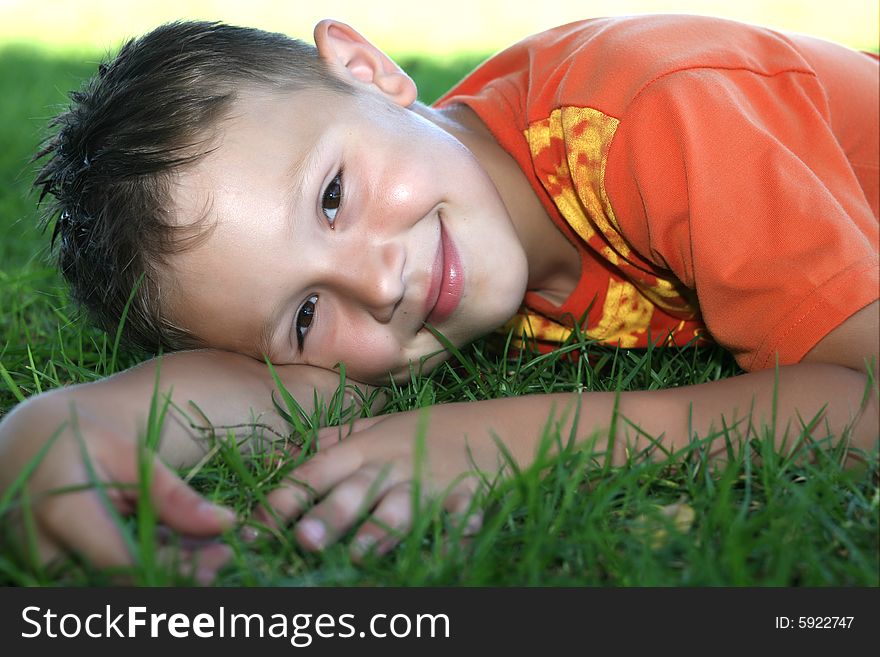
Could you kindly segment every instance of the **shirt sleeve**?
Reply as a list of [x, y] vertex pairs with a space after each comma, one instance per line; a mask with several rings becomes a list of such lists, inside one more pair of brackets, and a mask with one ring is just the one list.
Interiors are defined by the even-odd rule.
[[791, 70], [772, 75], [741, 69], [696, 69], [675, 72], [648, 85], [634, 100], [621, 122], [609, 154], [605, 185], [625, 236], [637, 250], [695, 291], [706, 327], [718, 343], [733, 352], [742, 368], [752, 370], [797, 362], [823, 337], [857, 311], [878, 298], [878, 222], [847, 159], [831, 129], [827, 101], [819, 81], [807, 70]]

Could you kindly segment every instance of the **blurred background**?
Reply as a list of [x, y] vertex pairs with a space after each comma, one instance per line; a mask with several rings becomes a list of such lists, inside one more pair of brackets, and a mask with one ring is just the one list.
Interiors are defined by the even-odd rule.
[[126, 37], [139, 34], [164, 21], [176, 18], [207, 18], [281, 31], [303, 38], [310, 38], [312, 26], [321, 18], [332, 17], [347, 21], [387, 50], [396, 53], [491, 52], [523, 36], [559, 24], [593, 16], [663, 12], [693, 13], [720, 16], [820, 36], [863, 49], [875, 48], [878, 40], [878, 0], [616, 0], [533, 2], [526, 0], [446, 0], [426, 3], [421, 0], [285, 0], [158, 0], [131, 2], [120, 0], [0, 0], [0, 41], [22, 41], [56, 49], [106, 49]]

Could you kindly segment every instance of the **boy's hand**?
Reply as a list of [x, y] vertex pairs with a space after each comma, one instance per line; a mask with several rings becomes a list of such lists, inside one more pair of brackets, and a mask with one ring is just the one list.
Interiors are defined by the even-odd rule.
[[[530, 403], [509, 399], [442, 405], [425, 409], [357, 421], [352, 426], [324, 428], [318, 435], [320, 452], [291, 472], [287, 483], [266, 496], [279, 521], [288, 521], [303, 516], [294, 529], [297, 539], [305, 549], [318, 550], [335, 541], [368, 512], [372, 512], [357, 533], [352, 544], [352, 555], [356, 560], [371, 549], [380, 555], [392, 548], [410, 528], [413, 520], [413, 483], [416, 473], [420, 434], [424, 442], [419, 482], [422, 498], [441, 498], [445, 509], [453, 514], [469, 534], [479, 528], [481, 518], [471, 503], [483, 480], [493, 481], [505, 462], [493, 436], [503, 436], [512, 456], [520, 463], [529, 458], [549, 409], [549, 403], [533, 396]], [[255, 512], [255, 520], [271, 526], [276, 523], [271, 512], [261, 508]]]
[[[26, 549], [31, 541], [44, 564], [68, 552], [76, 553], [100, 568], [117, 568], [131, 566], [135, 560], [111, 515], [110, 506], [123, 515], [135, 511], [138, 500], [138, 447], [135, 441], [102, 424], [80, 409], [76, 418], [77, 431], [73, 431], [69, 409], [65, 411], [59, 397], [33, 400], [6, 417], [0, 432], [0, 490], [4, 495], [58, 427], [62, 429], [25, 484], [31, 507], [33, 533], [29, 535], [22, 512], [13, 513], [16, 523], [10, 525], [19, 543]], [[210, 504], [189, 487], [156, 457], [152, 455], [151, 500], [159, 522], [187, 537], [202, 539], [217, 536], [235, 523], [233, 511]], [[200, 540], [180, 552], [181, 567], [203, 583], [209, 582], [231, 555], [229, 548], [217, 542]], [[111, 484], [103, 488], [103, 497], [96, 481]], [[56, 492], [65, 489], [75, 492]]]

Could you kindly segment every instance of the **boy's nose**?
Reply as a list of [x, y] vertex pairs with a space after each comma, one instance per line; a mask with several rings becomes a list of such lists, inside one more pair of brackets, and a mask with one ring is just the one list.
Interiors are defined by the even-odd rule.
[[363, 306], [380, 322], [387, 323], [392, 317], [405, 292], [403, 277], [403, 270], [405, 259], [405, 251], [402, 245], [389, 242], [381, 244], [367, 244], [353, 245], [340, 265], [339, 275], [342, 283], [353, 300]]

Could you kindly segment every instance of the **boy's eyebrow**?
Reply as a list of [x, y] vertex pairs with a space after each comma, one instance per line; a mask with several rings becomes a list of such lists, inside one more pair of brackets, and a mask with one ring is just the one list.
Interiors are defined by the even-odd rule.
[[288, 221], [288, 227], [292, 228], [294, 220], [296, 216], [295, 211], [299, 201], [304, 198], [304, 191], [309, 185], [323, 150], [320, 140], [316, 139], [306, 144], [302, 151], [301, 156], [294, 158], [292, 164], [285, 174], [285, 180], [290, 180], [290, 185], [286, 187], [284, 199], [284, 216]]

